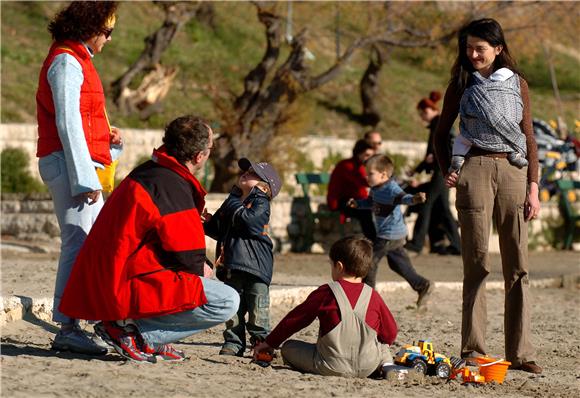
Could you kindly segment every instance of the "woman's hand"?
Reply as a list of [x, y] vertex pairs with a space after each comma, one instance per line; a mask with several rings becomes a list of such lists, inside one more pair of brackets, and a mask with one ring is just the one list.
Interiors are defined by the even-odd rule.
[[535, 182], [531, 182], [528, 190], [524, 207], [525, 220], [529, 221], [538, 217], [540, 209], [539, 192], [538, 184]]
[[457, 172], [454, 171], [449, 173], [445, 176], [445, 183], [448, 188], [452, 188], [456, 186], [459, 176]]
[[119, 129], [116, 127], [111, 127], [110, 140], [110, 144], [117, 145], [121, 145], [122, 141], [121, 133]]
[[79, 197], [84, 201], [88, 201], [88, 205], [92, 205], [98, 201], [101, 191], [102, 190], [94, 190], [96, 191], [87, 192], [79, 194]]

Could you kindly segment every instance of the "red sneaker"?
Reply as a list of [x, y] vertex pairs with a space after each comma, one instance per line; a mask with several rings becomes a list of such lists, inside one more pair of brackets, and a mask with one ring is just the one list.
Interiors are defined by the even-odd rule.
[[143, 343], [142, 348], [143, 352], [153, 355], [159, 360], [166, 361], [183, 361], [185, 358], [185, 354], [183, 351], [175, 349], [172, 345], [168, 344], [156, 344], [150, 345], [146, 343]]
[[134, 331], [119, 326], [114, 322], [101, 322], [94, 326], [95, 331], [101, 338], [114, 347], [115, 351], [125, 358], [135, 361], [143, 362], [156, 363], [156, 358], [154, 355], [141, 351], [137, 344], [138, 334]]

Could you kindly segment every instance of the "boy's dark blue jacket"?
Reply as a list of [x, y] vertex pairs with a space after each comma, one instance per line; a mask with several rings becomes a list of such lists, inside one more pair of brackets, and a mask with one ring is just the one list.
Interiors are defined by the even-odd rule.
[[241, 192], [235, 187], [219, 209], [215, 212], [210, 221], [204, 224], [205, 234], [217, 240], [216, 253], [216, 259], [220, 256], [223, 246], [223, 264], [227, 269], [243, 271], [255, 275], [269, 285], [272, 279], [273, 267], [273, 245], [268, 233], [270, 214], [270, 201], [267, 195], [258, 188], [254, 188], [245, 200], [241, 202]]

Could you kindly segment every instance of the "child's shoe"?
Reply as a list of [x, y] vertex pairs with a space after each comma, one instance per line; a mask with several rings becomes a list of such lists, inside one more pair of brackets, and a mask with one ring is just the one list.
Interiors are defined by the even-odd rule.
[[243, 355], [244, 350], [242, 349], [236, 349], [229, 345], [224, 345], [219, 352], [219, 355], [235, 356], [242, 357]]
[[528, 162], [526, 158], [520, 153], [516, 151], [509, 153], [507, 157], [509, 162], [513, 165], [519, 168], [522, 168], [528, 165]]
[[427, 304], [428, 299], [432, 292], [432, 285], [430, 281], [426, 281], [425, 285], [418, 291], [417, 308], [419, 309], [423, 307]]
[[453, 155], [451, 159], [451, 165], [448, 171], [448, 172], [452, 172], [459, 173], [459, 172], [465, 161], [465, 157], [463, 156], [457, 155]]

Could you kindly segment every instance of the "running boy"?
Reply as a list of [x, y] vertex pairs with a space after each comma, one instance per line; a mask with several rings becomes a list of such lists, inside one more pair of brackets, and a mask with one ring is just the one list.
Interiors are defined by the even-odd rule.
[[[252, 345], [264, 339], [269, 331], [269, 286], [271, 282], [273, 270], [273, 244], [268, 234], [268, 227], [270, 216], [270, 202], [281, 190], [281, 180], [272, 166], [266, 162], [254, 163], [243, 157], [238, 163], [243, 173], [229, 196], [213, 216], [204, 212], [204, 228], [207, 235], [217, 240], [216, 263], [218, 278], [236, 290], [240, 296], [240, 305], [236, 315], [226, 323], [224, 334], [225, 341], [219, 354], [224, 355], [243, 356], [246, 346], [246, 329], [250, 335], [250, 341]], [[247, 312], [249, 321], [244, 321]]]
[[404, 247], [407, 230], [399, 204], [415, 204], [425, 202], [425, 193], [421, 192], [414, 195], [406, 194], [392, 178], [394, 167], [392, 160], [387, 155], [374, 155], [366, 161], [365, 165], [367, 174], [367, 180], [371, 190], [367, 199], [357, 200], [351, 199], [348, 204], [355, 208], [371, 208], [373, 212], [377, 236], [373, 244], [373, 264], [364, 281], [371, 287], [375, 288], [378, 265], [383, 256], [387, 256], [388, 263], [390, 268], [405, 279], [418, 294], [417, 307], [424, 305], [431, 291], [431, 282], [418, 274], [413, 267]]
[[320, 323], [317, 343], [308, 343], [297, 340], [288, 340], [282, 346], [281, 353], [285, 362], [297, 370], [324, 375], [355, 377], [367, 377], [377, 370], [385, 363], [392, 363], [392, 357], [388, 346], [395, 340], [397, 328], [394, 318], [379, 294], [361, 281], [372, 265], [372, 246], [369, 240], [346, 236], [333, 244], [329, 252], [332, 282], [321, 286], [309, 295], [305, 301], [288, 313], [267, 337], [254, 348], [254, 358], [262, 351], [271, 351], [295, 333], [308, 326], [318, 317]]

